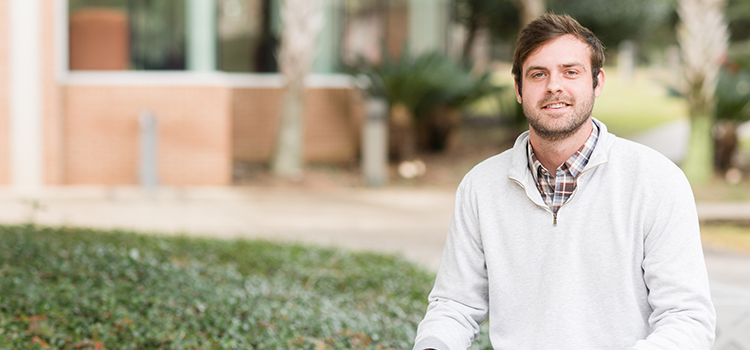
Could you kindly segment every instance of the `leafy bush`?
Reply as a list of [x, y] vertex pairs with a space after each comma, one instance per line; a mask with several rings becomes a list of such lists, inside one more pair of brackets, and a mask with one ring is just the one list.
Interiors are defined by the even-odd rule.
[[750, 46], [737, 45], [722, 67], [716, 89], [716, 100], [715, 111], [716, 123], [713, 133], [715, 144], [715, 168], [724, 172], [734, 166], [737, 147], [739, 143], [737, 131], [740, 124], [750, 119], [750, 80]]
[[374, 64], [363, 61], [353, 71], [367, 75], [372, 83], [371, 93], [377, 96], [383, 97], [391, 104], [402, 104], [406, 106], [417, 121], [429, 117], [429, 113], [440, 106], [460, 108], [488, 96], [496, 95], [505, 88], [493, 85], [489, 71], [475, 77], [470, 67], [456, 63], [444, 55], [437, 52], [427, 52], [417, 56], [402, 55], [396, 59], [392, 58], [386, 53], [382, 63]]
[[750, 109], [747, 107], [750, 102], [750, 44], [744, 51], [740, 51], [733, 54], [722, 67], [719, 78], [716, 91], [716, 117], [720, 120], [730, 120], [740, 122], [747, 121], [750, 117]]
[[394, 59], [388, 55], [388, 50], [383, 50], [384, 56], [381, 63], [368, 62], [363, 58], [355, 65], [349, 68], [351, 73], [366, 77], [364, 86], [368, 87], [370, 96], [385, 99], [390, 106], [389, 121], [389, 153], [392, 160], [408, 161], [415, 157], [417, 151], [443, 151], [456, 145], [460, 136], [457, 131], [461, 121], [461, 109], [480, 100], [494, 98], [496, 102], [501, 103], [501, 93], [505, 88], [493, 84], [490, 73], [486, 72], [480, 75], [474, 74], [470, 66], [457, 63], [437, 52], [426, 52], [413, 57], [406, 54]]
[[182, 237], [150, 236], [124, 232], [106, 232], [69, 228], [45, 228], [28, 226], [0, 226], [0, 349], [56, 348], [61, 349], [409, 349], [418, 323], [426, 308], [426, 296], [432, 284], [432, 275], [397, 257], [316, 247], [245, 240], [230, 241]]

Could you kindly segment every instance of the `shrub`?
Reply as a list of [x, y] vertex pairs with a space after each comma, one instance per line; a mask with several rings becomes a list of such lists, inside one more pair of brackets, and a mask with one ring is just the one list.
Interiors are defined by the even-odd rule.
[[0, 349], [56, 348], [61, 349], [410, 349], [417, 323], [423, 315], [433, 276], [399, 257], [255, 240], [219, 240], [199, 238], [152, 236], [125, 232], [28, 226], [0, 226]]
[[405, 54], [395, 59], [386, 54], [380, 64], [373, 64], [362, 59], [355, 68], [349, 68], [357, 73], [365, 74], [369, 78], [372, 85], [370, 89], [373, 95], [385, 98], [391, 105], [402, 104], [408, 108], [414, 118], [419, 121], [429, 117], [430, 112], [442, 105], [454, 108], [460, 108], [488, 96], [495, 96], [505, 88], [492, 85], [490, 72], [485, 72], [479, 75], [473, 74], [470, 66], [457, 63], [438, 52], [426, 52], [414, 57]]
[[461, 120], [461, 109], [481, 99], [492, 98], [500, 104], [501, 93], [505, 88], [492, 84], [490, 72], [474, 74], [470, 66], [457, 63], [438, 52], [427, 52], [414, 56], [405, 54], [393, 59], [385, 49], [382, 62], [374, 63], [362, 59], [353, 67], [348, 68], [352, 73], [367, 76], [370, 95], [385, 99], [391, 108], [389, 122], [390, 126], [391, 158], [397, 160], [411, 160], [418, 149], [422, 151], [442, 151], [450, 148], [453, 139], [458, 139], [456, 132]]
[[738, 129], [741, 124], [750, 120], [750, 43], [743, 45], [737, 45], [728, 57], [719, 74], [719, 78], [716, 89], [716, 106], [715, 110], [716, 124], [713, 131], [715, 144], [715, 168], [724, 172], [735, 165], [735, 156], [739, 144]]

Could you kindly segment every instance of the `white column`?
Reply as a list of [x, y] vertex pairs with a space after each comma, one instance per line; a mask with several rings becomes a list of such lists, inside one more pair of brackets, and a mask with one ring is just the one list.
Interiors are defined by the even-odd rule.
[[410, 48], [411, 53], [416, 55], [427, 51], [443, 49], [443, 43], [446, 37], [447, 33], [445, 29], [446, 23], [445, 15], [447, 14], [447, 2], [440, 0], [409, 0], [409, 31], [408, 35]]
[[41, 0], [10, 0], [10, 68], [10, 95], [9, 103], [10, 111], [10, 150], [11, 186], [15, 189], [25, 191], [41, 188], [43, 182], [42, 129], [42, 105], [41, 40]]
[[188, 70], [205, 72], [217, 70], [217, 44], [216, 34], [217, 9], [216, 0], [187, 0], [186, 5], [187, 63]]

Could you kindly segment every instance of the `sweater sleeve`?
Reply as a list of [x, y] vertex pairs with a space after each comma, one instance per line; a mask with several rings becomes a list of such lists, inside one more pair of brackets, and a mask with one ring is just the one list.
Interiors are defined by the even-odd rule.
[[440, 350], [450, 350], [467, 349], [479, 333], [479, 326], [488, 317], [488, 282], [484, 255], [474, 203], [469, 197], [466, 183], [462, 183], [457, 193], [455, 209], [434, 287], [429, 296], [429, 305], [425, 316], [418, 328], [414, 349], [419, 350], [432, 348]]
[[710, 349], [713, 343], [716, 317], [710, 294], [707, 274], [701, 245], [699, 224], [694, 199], [688, 182], [680, 172], [658, 193], [659, 199], [652, 213], [650, 224], [644, 228], [644, 255], [642, 265], [645, 282], [649, 290], [648, 302], [653, 311], [648, 320], [652, 333], [644, 340], [637, 342], [633, 349]]

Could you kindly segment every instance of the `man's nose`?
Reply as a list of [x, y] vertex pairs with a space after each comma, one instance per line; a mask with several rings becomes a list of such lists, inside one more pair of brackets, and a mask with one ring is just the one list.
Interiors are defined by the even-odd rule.
[[547, 84], [547, 92], [552, 94], [561, 92], [563, 88], [562, 84], [561, 77], [556, 74], [551, 74], [548, 79]]

